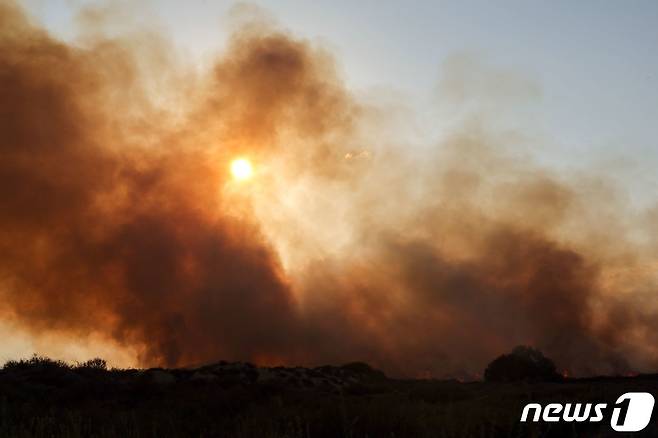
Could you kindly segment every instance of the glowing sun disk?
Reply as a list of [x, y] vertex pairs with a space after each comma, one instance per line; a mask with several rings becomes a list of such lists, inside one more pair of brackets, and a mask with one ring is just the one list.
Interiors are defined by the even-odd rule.
[[231, 162], [230, 170], [233, 177], [237, 180], [241, 180], [241, 181], [250, 179], [253, 175], [253, 169], [252, 165], [250, 161], [244, 158], [238, 158]]

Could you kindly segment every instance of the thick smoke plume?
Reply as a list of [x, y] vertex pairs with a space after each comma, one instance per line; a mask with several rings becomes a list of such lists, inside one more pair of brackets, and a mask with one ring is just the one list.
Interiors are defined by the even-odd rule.
[[[343, 86], [329, 53], [265, 24], [252, 24], [235, 33], [211, 70], [201, 73], [173, 58], [164, 39], [154, 34], [112, 38], [93, 35], [74, 44], [59, 41], [28, 20], [14, 3], [0, 2], [0, 295], [4, 303], [0, 317], [11, 318], [34, 333], [55, 333], [70, 340], [97, 334], [135, 350], [141, 365], [182, 365], [226, 359], [263, 363], [310, 364], [364, 360], [397, 375], [475, 375], [489, 359], [519, 344], [535, 345], [572, 373], [624, 372], [658, 367], [658, 353], [654, 348], [651, 267], [656, 255], [651, 242], [631, 240], [628, 230], [639, 225], [622, 214], [605, 181], [591, 176], [572, 179], [555, 175], [512, 152], [517, 136], [490, 128], [482, 114], [463, 122], [418, 158], [401, 140], [383, 135], [392, 129], [381, 110], [358, 101]], [[228, 171], [230, 160], [245, 155], [254, 162], [256, 174], [251, 182], [233, 182]], [[442, 85], [461, 95], [458, 69]]]

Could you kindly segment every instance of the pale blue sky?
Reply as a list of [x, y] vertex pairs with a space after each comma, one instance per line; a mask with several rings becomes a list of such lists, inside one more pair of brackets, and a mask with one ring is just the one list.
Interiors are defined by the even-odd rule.
[[[658, 180], [654, 170], [658, 164], [658, 1], [519, 1], [376, 1], [318, 0], [314, 1], [258, 0], [249, 3], [261, 6], [283, 26], [297, 36], [317, 41], [330, 48], [335, 55], [349, 87], [357, 92], [383, 88], [395, 90], [420, 114], [432, 114], [442, 67], [447, 58], [457, 53], [473, 53], [487, 65], [513, 72], [538, 84], [540, 92], [534, 128], [547, 138], [538, 154], [544, 159], [565, 167], [579, 167], [588, 163], [618, 162], [619, 178], [624, 180], [634, 198], [656, 199]], [[223, 0], [163, 1], [152, 0], [134, 10], [135, 20], [159, 21], [181, 49], [188, 50], [196, 57], [202, 57], [220, 49], [228, 33], [226, 15], [235, 2]], [[24, 0], [29, 9], [55, 33], [70, 38], [74, 5], [87, 2], [71, 0]]]

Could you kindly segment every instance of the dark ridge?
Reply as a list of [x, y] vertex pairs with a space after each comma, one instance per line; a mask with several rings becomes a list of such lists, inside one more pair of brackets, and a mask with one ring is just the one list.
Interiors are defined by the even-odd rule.
[[[569, 378], [546, 381], [536, 380], [459, 382], [455, 380], [416, 379], [393, 379], [364, 363], [355, 362], [340, 366], [302, 367], [260, 367], [250, 363], [225, 361], [190, 368], [112, 369], [101, 358], [73, 365], [35, 355], [32, 359], [8, 362], [0, 371], [0, 437], [208, 437], [370, 437], [387, 436], [420, 438], [442, 436], [504, 437], [509, 436], [600, 436], [609, 432], [609, 420], [599, 423], [519, 423], [524, 404], [559, 402], [613, 404], [622, 393], [635, 391], [658, 393], [658, 374], [613, 377]], [[658, 426], [654, 420], [646, 430], [647, 434], [658, 435]]]

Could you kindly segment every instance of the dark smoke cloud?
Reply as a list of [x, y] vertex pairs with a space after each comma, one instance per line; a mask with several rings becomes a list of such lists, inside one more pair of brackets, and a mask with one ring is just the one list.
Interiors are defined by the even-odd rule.
[[[233, 36], [226, 51], [208, 74], [193, 74], [167, 55], [167, 44], [157, 36], [130, 39], [94, 37], [77, 45], [64, 44], [29, 22], [13, 3], [1, 2], [0, 11], [0, 290], [5, 310], [33, 332], [56, 332], [71, 338], [96, 333], [137, 349], [142, 365], [181, 365], [224, 359], [296, 364], [365, 360], [396, 374], [475, 375], [491, 358], [518, 344], [536, 345], [573, 373], [587, 374], [656, 366], [656, 352], [642, 345], [651, 339], [653, 310], [641, 304], [650, 301], [652, 284], [618, 297], [610, 294], [620, 282], [604, 283], [619, 266], [641, 267], [645, 252], [628, 245], [621, 231], [614, 246], [600, 235], [597, 225], [582, 226], [599, 203], [591, 201], [591, 181], [565, 182], [525, 160], [511, 159], [491, 144], [506, 142], [477, 123], [467, 124], [444, 143], [440, 152], [421, 166], [398, 148], [369, 149], [378, 118], [345, 90], [328, 53], [265, 25], [248, 27]], [[278, 169], [251, 201], [232, 194], [226, 168], [231, 158], [244, 154]], [[286, 217], [285, 192], [303, 185], [311, 194]], [[350, 236], [338, 250], [329, 251], [320, 243], [335, 240], [333, 235]], [[341, 220], [328, 225], [322, 219], [336, 214]], [[606, 227], [617, 219], [599, 219]], [[281, 259], [292, 250], [298, 256]]]
[[201, 152], [164, 138], [171, 143], [133, 144], [115, 123], [119, 107], [107, 107], [106, 93], [114, 87], [134, 87], [138, 79], [132, 78], [130, 53], [106, 43], [89, 51], [72, 48], [55, 41], [37, 29], [30, 28], [18, 11], [4, 4], [2, 12], [3, 32], [0, 42], [1, 55], [2, 133], [0, 175], [2, 275], [10, 287], [2, 293], [9, 306], [35, 330], [66, 329], [78, 335], [90, 330], [103, 332], [126, 343], [136, 343], [143, 348], [143, 362], [176, 364], [224, 356], [234, 358], [274, 355], [290, 350], [287, 333], [293, 330], [295, 315], [292, 301], [276, 257], [254, 224], [207, 211], [222, 176], [210, 168]]

